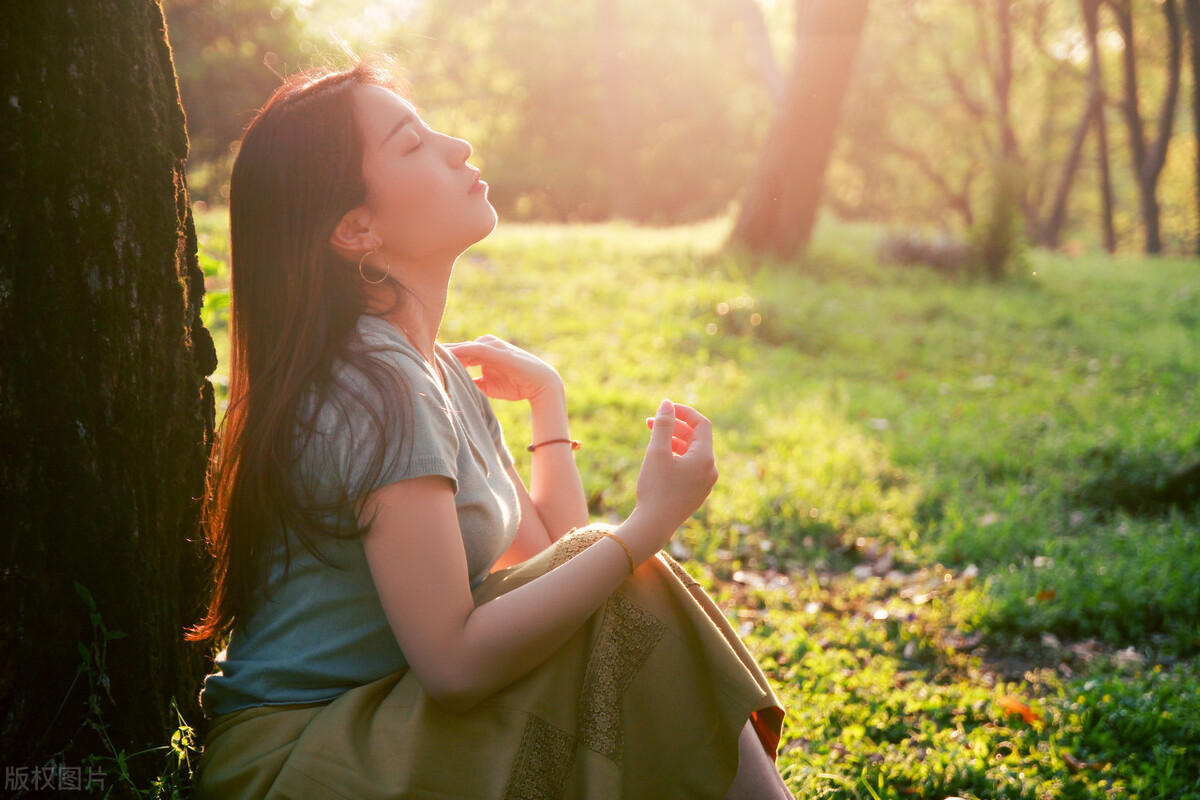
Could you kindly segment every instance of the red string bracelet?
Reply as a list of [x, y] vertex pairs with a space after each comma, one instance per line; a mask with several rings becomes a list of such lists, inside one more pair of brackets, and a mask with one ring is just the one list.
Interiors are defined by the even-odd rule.
[[570, 444], [572, 450], [578, 450], [581, 446], [581, 442], [577, 440], [561, 438], [563, 439], [554, 439], [545, 441], [535, 444], [531, 444], [527, 446], [527, 451], [532, 452], [537, 448], [546, 445], [556, 443], [566, 443]]

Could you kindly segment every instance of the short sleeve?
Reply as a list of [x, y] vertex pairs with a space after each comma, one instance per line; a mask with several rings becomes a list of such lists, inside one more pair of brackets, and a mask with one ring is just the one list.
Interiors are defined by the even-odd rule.
[[346, 367], [339, 371], [332, 397], [322, 405], [317, 420], [318, 437], [313, 441], [312, 458], [322, 462], [330, 473], [322, 483], [333, 477], [349, 498], [356, 499], [392, 482], [437, 474], [449, 479], [456, 494], [458, 490], [457, 467], [458, 439], [445, 393], [431, 375], [406, 352], [398, 348], [373, 351], [370, 376]]

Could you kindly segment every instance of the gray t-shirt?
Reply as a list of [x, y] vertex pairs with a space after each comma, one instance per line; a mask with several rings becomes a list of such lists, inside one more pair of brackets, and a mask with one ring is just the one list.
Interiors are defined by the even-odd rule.
[[[361, 483], [375, 445], [372, 415], [358, 403], [325, 401], [315, 419], [315, 432], [301, 452], [295, 476], [304, 491], [323, 501], [348, 480], [364, 494], [382, 485], [424, 475], [442, 475], [451, 479], [472, 588], [483, 580], [514, 539], [520, 518], [518, 495], [506, 469], [513, 462], [490, 404], [458, 360], [440, 344], [434, 348], [449, 389], [400, 331], [382, 318], [363, 314], [356, 323], [361, 342], [385, 348], [374, 356], [403, 373], [411, 402], [380, 396], [371, 383], [339, 360], [334, 367], [334, 380], [354, 385], [379, 415], [384, 404], [395, 403], [391, 429], [385, 431], [383, 468], [374, 483]], [[320, 552], [336, 566], [326, 565], [312, 555], [289, 530], [291, 563], [284, 581], [281, 541], [272, 555], [270, 602], [260, 602], [248, 620], [234, 626], [227, 649], [217, 656], [218, 671], [207, 676], [199, 699], [210, 717], [253, 706], [325, 701], [408, 665], [382, 609], [360, 538], [319, 538]], [[345, 513], [336, 523], [348, 530], [354, 519]]]

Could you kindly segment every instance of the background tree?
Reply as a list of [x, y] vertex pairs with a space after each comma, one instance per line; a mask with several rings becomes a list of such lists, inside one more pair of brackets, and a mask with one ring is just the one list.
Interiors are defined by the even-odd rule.
[[[407, 70], [415, 101], [430, 124], [470, 140], [475, 149], [473, 163], [487, 170], [491, 201], [507, 220], [596, 220], [618, 215], [646, 223], [671, 223], [710, 217], [725, 210], [743, 183], [768, 122], [772, 103], [762, 61], [767, 55], [763, 18], [735, 8], [735, 0], [664, 0], [650, 5], [623, 0], [582, 0], [568, 4], [545, 0], [443, 0], [414, 4], [406, 16], [365, 0], [324, 0], [318, 5], [292, 0], [226, 0], [222, 5], [192, 0], [168, 0], [167, 10], [188, 122], [194, 145], [188, 180], [195, 196], [221, 201], [218, 190], [228, 179], [230, 148], [249, 114], [278, 82], [272, 70], [285, 72], [321, 59], [337, 34], [358, 50], [378, 48], [395, 54]], [[212, 129], [214, 146], [201, 152], [198, 139]], [[227, 119], [222, 130], [204, 120]]]
[[[1094, 239], [1114, 250], [1118, 244], [1140, 245], [1136, 214], [1140, 201], [1136, 172], [1123, 166], [1132, 162], [1129, 127], [1109, 125], [1109, 114], [1123, 112], [1122, 93], [1104, 89], [1121, 82], [1127, 48], [1107, 0], [1072, 3], [1030, 0], [999, 4], [994, 0], [877, 0], [855, 75], [846, 99], [843, 126], [829, 171], [828, 202], [842, 216], [957, 232], [973, 228], [996, 192], [992, 169], [1008, 145], [1015, 158], [1020, 211], [1028, 237], [1048, 246]], [[1157, 0], [1129, 0], [1139, 33], [1132, 56], [1138, 76], [1137, 94], [1142, 108], [1160, 108], [1171, 91], [1166, 68], [1171, 40], [1165, 14]], [[1193, 160], [1167, 157], [1158, 183], [1166, 205], [1160, 222], [1165, 245], [1194, 240], [1198, 219], [1191, 203], [1196, 170]], [[1189, 187], [1186, 213], [1178, 205], [1184, 183]]]
[[754, 0], [719, 0], [711, 3], [709, 8], [715, 23], [727, 26], [735, 24], [730, 11], [739, 16], [745, 28], [750, 56], [766, 88], [773, 103], [778, 104], [782, 98], [784, 79], [774, 55], [767, 26], [760, 5]]
[[[966, 4], [933, 1], [887, 7], [889, 19], [872, 28], [887, 36], [885, 53], [863, 71], [875, 82], [853, 96], [855, 108], [867, 95], [888, 98], [879, 110], [865, 112], [888, 115], [851, 129], [866, 139], [856, 152], [869, 149], [896, 162], [883, 169], [904, 175], [916, 171], [934, 191], [928, 207], [953, 212], [963, 227], [975, 226], [982, 202], [994, 208], [996, 195], [1012, 191], [1030, 238], [1052, 246], [1060, 235], [1093, 113], [1094, 98], [1084, 91], [1086, 78], [1075, 62], [1077, 53], [1063, 36], [1075, 19], [1070, 11], [1046, 0], [1030, 0], [1017, 4], [995, 0], [972, 0]], [[889, 72], [887, 67], [903, 59], [904, 69]]]
[[753, 252], [770, 253], [786, 259], [799, 254], [807, 244], [816, 220], [826, 169], [833, 148], [842, 105], [866, 21], [868, 0], [814, 0], [796, 6], [796, 37], [792, 64], [780, 105], [766, 137], [756, 170], [750, 181], [730, 241]]
[[[1191, 103], [1193, 136], [1197, 155], [1193, 158], [1196, 172], [1195, 181], [1195, 188], [1197, 209], [1200, 213], [1200, 0], [1184, 0], [1184, 11], [1189, 35], [1192, 88]], [[1196, 235], [1195, 252], [1200, 256], [1200, 230]]]
[[[213, 425], [213, 344], [200, 320], [204, 288], [184, 178], [187, 139], [161, 10], [157, 2], [58, 0], [52, 3], [21, 3], [8, 7], [0, 41], [7, 65], [1, 76], [0, 126], [5, 132], [0, 178], [0, 384], [0, 524], [3, 566], [0, 570], [0, 721], [0, 747], [6, 766], [40, 767], [53, 758], [72, 767], [113, 747], [128, 754], [168, 743], [178, 723], [171, 699], [193, 723], [198, 723], [197, 694], [206, 654], [182, 642], [182, 628], [197, 618], [206, 572], [196, 527]], [[143, 754], [127, 764], [140, 783], [162, 771], [160, 758]], [[97, 623], [126, 635], [107, 640]]]
[[1113, 193], [1109, 151], [1106, 111], [1107, 101], [1104, 85], [1101, 51], [1098, 44], [1099, 26], [1099, 11], [1103, 0], [1081, 0], [1081, 9], [1083, 14], [1088, 48], [1089, 73], [1089, 91], [1093, 99], [1099, 98], [1099, 107], [1093, 110], [1096, 130], [1096, 153], [1101, 199], [1100, 217], [1104, 248], [1109, 254], [1116, 251], [1116, 236], [1113, 217]]
[[186, 113], [191, 159], [196, 164], [189, 172], [189, 187], [193, 196], [213, 203], [227, 200], [227, 183], [234, 153], [231, 148], [257, 108], [263, 104], [280, 81], [278, 74], [296, 70], [313, 44], [305, 36], [305, 23], [288, 0], [164, 0], [163, 5], [170, 32], [170, 40], [178, 75], [179, 90]]
[[619, 0], [596, 0], [596, 59], [600, 81], [602, 106], [598, 114], [603, 123], [603, 141], [608, 180], [611, 187], [610, 213], [613, 217], [635, 219], [639, 217], [639, 202], [635, 163], [636, 147], [635, 138], [638, 127], [627, 99], [629, 91], [629, 81], [625, 67], [627, 53], [624, 47], [624, 27]]
[[1176, 0], [1162, 0], [1161, 7], [1166, 23], [1168, 47], [1165, 63], [1167, 83], [1157, 116], [1156, 130], [1152, 140], [1145, 129], [1140, 107], [1137, 50], [1139, 46], [1135, 33], [1133, 0], [1105, 0], [1113, 11], [1123, 38], [1124, 95], [1121, 106], [1127, 126], [1132, 168], [1137, 183], [1145, 241], [1145, 251], [1150, 254], [1162, 252], [1160, 209], [1157, 194], [1159, 179], [1165, 165], [1173, 128], [1180, 81], [1182, 54], [1182, 24]]
[[[416, 102], [431, 124], [469, 139], [475, 147], [473, 162], [487, 171], [493, 203], [508, 220], [587, 221], [623, 216], [641, 223], [673, 224], [730, 212], [756, 166], [778, 101], [779, 68], [794, 51], [797, 11], [813, 4], [757, 0], [667, 0], [645, 5], [626, 0], [448, 0], [386, 5], [367, 0], [223, 0], [166, 0], [194, 149], [188, 175], [193, 195], [218, 200], [229, 170], [230, 143], [282, 73], [320, 59], [338, 34], [359, 50], [378, 48], [395, 53], [407, 67]], [[820, 200], [840, 216], [943, 231], [954, 236], [981, 230], [1005, 193], [1012, 193], [1023, 235], [1046, 246], [1076, 250], [1093, 241], [1109, 249], [1141, 245], [1140, 194], [1121, 88], [1127, 49], [1110, 0], [875, 0], [844, 100]], [[1162, 247], [1194, 249], [1200, 229], [1199, 175], [1189, 139], [1168, 150], [1157, 182]], [[1159, 110], [1169, 95], [1170, 32], [1161, 0], [1118, 0], [1129, 8], [1138, 30], [1132, 50], [1140, 108]], [[204, 120], [217, 114], [230, 121], [208, 148]], [[1199, 79], [1182, 75], [1176, 93]]]

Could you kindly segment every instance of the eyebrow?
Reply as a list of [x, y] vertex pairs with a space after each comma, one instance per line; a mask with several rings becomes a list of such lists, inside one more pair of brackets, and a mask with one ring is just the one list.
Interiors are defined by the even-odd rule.
[[399, 121], [382, 139], [379, 146], [381, 147], [395, 134], [407, 125], [412, 124], [416, 121], [416, 117], [410, 114]]

